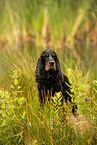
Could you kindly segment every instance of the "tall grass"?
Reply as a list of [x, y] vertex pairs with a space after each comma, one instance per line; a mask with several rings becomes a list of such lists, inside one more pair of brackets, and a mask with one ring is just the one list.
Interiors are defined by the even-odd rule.
[[13, 1], [14, 0], [6, 0], [2, 1], [2, 0], [0, 2], [0, 13], [1, 13], [0, 17], [1, 21], [0, 26], [0, 32], [1, 46], [13, 46], [17, 49], [21, 43], [22, 42], [26, 49], [28, 41], [32, 41], [38, 46], [48, 47], [47, 46], [51, 47], [55, 45], [60, 46], [67, 45], [72, 46], [76, 39], [76, 42], [81, 41], [89, 42], [92, 41], [96, 42], [96, 35], [95, 35], [97, 28], [96, 30], [97, 10], [97, 4], [96, 0], [90, 1], [85, 0], [79, 1], [75, 0], [75, 1], [68, 0], [70, 1], [64, 0], [62, 1], [58, 0], [54, 1], [54, 0], [45, 1], [47, 0], [38, 0], [34, 1], [30, 0], [20, 0], [22, 1], [17, 0]]
[[[93, 45], [89, 50], [89, 43], [91, 42], [96, 43], [97, 19], [97, 4], [96, 0], [89, 0], [91, 1], [83, 0], [73, 0], [75, 1], [67, 0], [48, 0], [50, 1], [42, 0], [13, 0], [1, 0], [0, 3], [0, 68], [0, 119], [1, 122], [0, 127], [0, 144], [4, 145], [8, 144], [10, 145], [14, 144], [37, 145], [46, 145], [50, 144], [54, 145], [61, 144], [89, 145], [96, 144], [97, 140], [96, 134], [97, 132], [96, 116], [97, 108], [96, 104], [97, 100], [97, 79], [96, 56], [96, 49], [93, 49]], [[78, 115], [75, 119], [71, 112], [71, 106], [69, 102], [67, 106], [65, 103], [63, 103], [64, 111], [59, 106], [62, 95], [59, 93], [52, 99], [48, 103], [48, 101], [43, 105], [40, 104], [38, 96], [37, 86], [35, 80], [35, 69], [38, 57], [40, 56], [40, 53], [47, 47], [52, 47], [58, 54], [59, 59], [61, 64], [62, 71], [68, 76], [73, 86], [73, 90], [75, 94], [75, 100], [78, 106]], [[78, 43], [85, 42], [82, 46]], [[75, 49], [74, 44], [77, 44], [77, 49]], [[89, 52], [87, 56], [85, 51]]]
[[[13, 52], [9, 51], [8, 54], [4, 54], [3, 58], [1, 62], [1, 66], [4, 66], [4, 70], [6, 67], [6, 75], [2, 71], [3, 83], [0, 83], [1, 87], [0, 91], [1, 109], [1, 123], [0, 127], [1, 133], [1, 144], [40, 144], [79, 144], [95, 144], [97, 139], [96, 136], [97, 127], [96, 126], [96, 112], [97, 90], [97, 80], [91, 82], [91, 77], [90, 79], [91, 72], [87, 71], [84, 75], [81, 66], [78, 69], [78, 64], [76, 63], [75, 67], [68, 69], [67, 65], [65, 65], [66, 70], [62, 70], [67, 74], [69, 78], [71, 83], [73, 84], [73, 88], [75, 93], [75, 97], [78, 107], [78, 111], [79, 115], [75, 118], [72, 114], [70, 109], [67, 107], [71, 104], [66, 105], [65, 102], [63, 103], [64, 111], [59, 107], [60, 101], [62, 97], [60, 93], [55, 96], [54, 101], [46, 102], [42, 107], [38, 99], [38, 94], [36, 85], [35, 81], [35, 77], [34, 70], [35, 72], [36, 59], [32, 58], [31, 57], [28, 52], [24, 53], [19, 52]], [[65, 61], [68, 62], [68, 60]], [[6, 82], [3, 81], [6, 80]]]

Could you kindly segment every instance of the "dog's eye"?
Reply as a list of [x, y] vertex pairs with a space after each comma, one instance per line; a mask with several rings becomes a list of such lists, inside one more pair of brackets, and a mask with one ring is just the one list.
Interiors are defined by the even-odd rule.
[[55, 57], [55, 54], [52, 54], [52, 57]]
[[45, 54], [45, 57], [49, 57], [49, 54]]

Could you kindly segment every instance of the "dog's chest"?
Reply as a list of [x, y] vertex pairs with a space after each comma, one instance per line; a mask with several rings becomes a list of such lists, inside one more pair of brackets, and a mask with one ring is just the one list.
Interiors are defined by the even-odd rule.
[[[46, 88], [48, 89], [53, 88], [54, 89], [55, 87], [55, 89], [60, 88], [61, 84], [61, 82], [59, 78], [55, 76], [49, 75], [48, 76], [47, 75], [45, 79], [45, 83], [44, 83]], [[58, 90], [59, 90], [60, 89], [58, 89]]]

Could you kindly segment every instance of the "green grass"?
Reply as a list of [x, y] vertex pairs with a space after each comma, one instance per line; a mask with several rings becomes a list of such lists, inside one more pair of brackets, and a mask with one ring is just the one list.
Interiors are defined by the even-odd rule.
[[[75, 94], [75, 99], [77, 103], [79, 116], [75, 118], [72, 114], [70, 108], [69, 111], [67, 106], [71, 104], [66, 105], [64, 101], [63, 107], [64, 105], [64, 111], [56, 105], [60, 104], [61, 94], [57, 94], [54, 100], [54, 104], [52, 100], [49, 102], [48, 101], [42, 106], [38, 99], [38, 95], [37, 86], [35, 82], [35, 68], [37, 60], [38, 55], [35, 51], [36, 55], [35, 57], [35, 53], [33, 57], [31, 57], [31, 53], [29, 54], [26, 50], [26, 53], [19, 52], [21, 51], [15, 52], [10, 51], [3, 54], [2, 55], [0, 62], [1, 65], [0, 68], [4, 68], [1, 71], [0, 80], [3, 76], [3, 83], [1, 80], [0, 87], [1, 112], [1, 123], [0, 127], [1, 135], [1, 144], [30, 144], [34, 145], [34, 144], [38, 145], [45, 144], [45, 145], [52, 144], [76, 144], [74, 145], [81, 144], [85, 145], [91, 144], [95, 144], [97, 139], [96, 136], [97, 129], [96, 122], [96, 114], [97, 110], [96, 106], [97, 96], [97, 81], [90, 78], [92, 72], [88, 71], [83, 74], [82, 68], [78, 69], [78, 62], [73, 66], [69, 69], [66, 63], [68, 63], [68, 59], [65, 61], [65, 71], [64, 68], [64, 61], [63, 63], [60, 57], [61, 65], [63, 68], [63, 72], [68, 75], [70, 81], [73, 85], [73, 87]], [[58, 97], [58, 102], [57, 100]]]
[[[83, 145], [95, 145], [97, 141], [97, 125], [96, 121], [97, 113], [97, 70], [96, 66], [97, 58], [96, 44], [97, 40], [96, 38], [97, 28], [97, 1], [95, 0], [49, 0], [50, 1], [42, 0], [1, 0], [0, 3], [0, 73], [0, 144], [3, 145], [25, 144], [26, 145], [60, 145], [64, 144]], [[41, 53], [46, 47], [50, 47], [57, 52], [60, 62], [62, 70], [69, 78], [73, 86], [74, 96], [78, 106], [78, 111], [79, 115], [75, 118], [72, 114], [70, 109], [68, 109], [68, 105], [71, 109], [71, 104], [66, 105], [65, 102], [63, 104], [64, 110], [59, 106], [61, 97], [62, 97], [60, 93], [56, 94], [56, 96], [50, 102], [46, 101], [45, 105], [41, 105], [38, 98], [38, 94], [37, 85], [35, 81], [35, 70], [38, 59]]]
[[36, 1], [28, 0], [21, 0], [21, 2], [18, 0], [12, 1], [14, 0], [6, 0], [2, 1], [2, 0], [0, 2], [0, 13], [1, 13], [0, 17], [1, 21], [0, 26], [0, 38], [2, 46], [12, 46], [16, 48], [18, 48], [21, 43], [21, 41], [24, 42], [25, 49], [27, 46], [27, 42], [29, 41], [33, 41], [37, 46], [50, 47], [56, 45], [59, 47], [66, 45], [68, 46], [68, 45], [72, 47], [75, 42], [83, 41], [87, 43], [91, 42], [92, 41], [96, 42], [96, 35], [95, 35], [97, 28], [96, 30], [97, 1], [95, 0], [91, 1], [85, 0], [73, 0], [75, 1], [67, 0], [55, 0], [57, 1], [51, 0], [48, 1], [44, 0], [34, 0]]

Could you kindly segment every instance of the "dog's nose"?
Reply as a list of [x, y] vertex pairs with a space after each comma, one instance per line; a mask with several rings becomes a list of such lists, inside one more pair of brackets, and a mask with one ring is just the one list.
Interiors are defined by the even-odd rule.
[[51, 61], [49, 62], [51, 66], [54, 66], [54, 61]]

